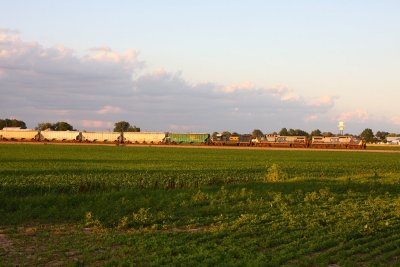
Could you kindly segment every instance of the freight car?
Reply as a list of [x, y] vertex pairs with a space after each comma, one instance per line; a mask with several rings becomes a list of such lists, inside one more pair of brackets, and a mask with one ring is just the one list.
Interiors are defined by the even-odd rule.
[[166, 137], [166, 133], [162, 132], [123, 132], [122, 135], [122, 139], [124, 143], [139, 144], [137, 143], [144, 144], [162, 144], [164, 141]]
[[206, 133], [166, 133], [166, 136], [164, 140], [164, 143], [169, 144], [209, 144], [210, 142], [210, 134]]
[[75, 142], [80, 141], [81, 137], [81, 135], [79, 131], [56, 131], [47, 130], [43, 131], [40, 131], [39, 136], [39, 140], [42, 141], [71, 142]]
[[2, 130], [0, 130], [0, 140], [5, 141], [35, 141], [39, 140], [39, 135], [38, 131], [29, 129], [18, 129], [6, 128]]
[[81, 132], [81, 136], [80, 141], [85, 142], [93, 142], [112, 143], [122, 143], [123, 141], [120, 132]]
[[289, 136], [269, 135], [264, 136], [266, 137], [259, 138], [261, 139], [256, 138], [252, 140], [252, 144], [256, 146], [267, 147], [284, 147], [303, 148], [307, 148], [308, 146], [308, 138], [305, 136]]
[[258, 138], [248, 135], [228, 135], [218, 134], [210, 139], [210, 134], [206, 133], [180, 133], [158, 132], [90, 132], [68, 131], [51, 131], [47, 130], [43, 131], [28, 130], [11, 128], [6, 128], [0, 131], [0, 140], [5, 141], [36, 141], [59, 142], [79, 142], [102, 143], [116, 143], [137, 144], [141, 143], [152, 144], [198, 144], [224, 146], [244, 146], [267, 147], [309, 148], [336, 149], [365, 149], [366, 145], [364, 141], [358, 138], [350, 136], [329, 137], [315, 136], [310, 139], [305, 136], [290, 136], [268, 135]]

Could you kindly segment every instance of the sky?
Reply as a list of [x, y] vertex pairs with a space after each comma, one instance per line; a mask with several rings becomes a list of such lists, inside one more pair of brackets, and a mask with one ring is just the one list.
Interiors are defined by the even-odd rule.
[[112, 130], [115, 122], [125, 120], [145, 131], [199, 132], [232, 131], [247, 133], [257, 128], [267, 133], [279, 131], [282, 127], [337, 132], [338, 121], [345, 121], [345, 132], [359, 134], [364, 128], [400, 133], [400, 15], [400, 2], [386, 0], [288, 1], [224, 1], [173, 1], [105, 1], [95, 0], [43, 1], [0, 0], [0, 118], [15, 118], [25, 121], [28, 127], [33, 128], [40, 122], [67, 121], [79, 130]]

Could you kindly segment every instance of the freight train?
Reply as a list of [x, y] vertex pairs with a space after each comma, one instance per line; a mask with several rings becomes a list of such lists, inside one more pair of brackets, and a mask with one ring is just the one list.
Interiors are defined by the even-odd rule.
[[314, 136], [310, 138], [306, 136], [290, 136], [268, 135], [260, 137], [255, 137], [251, 135], [225, 135], [219, 134], [212, 136], [207, 133], [182, 133], [160, 132], [108, 132], [52, 131], [47, 130], [43, 131], [16, 129], [4, 129], [0, 131], [0, 141], [20, 141], [43, 142], [65, 142], [88, 143], [104, 143], [127, 144], [190, 144], [216, 146], [280, 147], [295, 148], [311, 148], [334, 149], [365, 149], [366, 145], [364, 141], [358, 138], [351, 136], [326, 137], [320, 136]]

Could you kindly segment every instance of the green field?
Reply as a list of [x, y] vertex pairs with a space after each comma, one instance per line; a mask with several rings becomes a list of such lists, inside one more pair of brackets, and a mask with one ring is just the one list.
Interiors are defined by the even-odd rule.
[[250, 266], [326, 266], [333, 263], [342, 266], [375, 266], [400, 265], [400, 153], [317, 151], [297, 151], [182, 148], [104, 146], [2, 144], [0, 148], [0, 266], [31, 265], [88, 265], [157, 266], [161, 265]]
[[387, 150], [400, 151], [400, 145], [367, 145], [367, 150]]

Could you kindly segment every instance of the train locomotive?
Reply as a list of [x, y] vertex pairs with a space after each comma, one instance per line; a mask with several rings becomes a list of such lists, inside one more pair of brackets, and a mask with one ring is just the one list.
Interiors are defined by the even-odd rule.
[[365, 149], [366, 145], [364, 141], [358, 138], [351, 136], [342, 136], [332, 137], [314, 136], [310, 138], [306, 136], [293, 136], [265, 135], [261, 137], [255, 137], [249, 134], [241, 135], [227, 135], [219, 134], [212, 136], [207, 133], [184, 133], [162, 132], [107, 132], [53, 131], [47, 130], [43, 131], [16, 129], [4, 129], [0, 131], [0, 141], [44, 142], [63, 142], [86, 143], [135, 144], [149, 144], [198, 145], [223, 146], [271, 147], [302, 148], [329, 149]]

